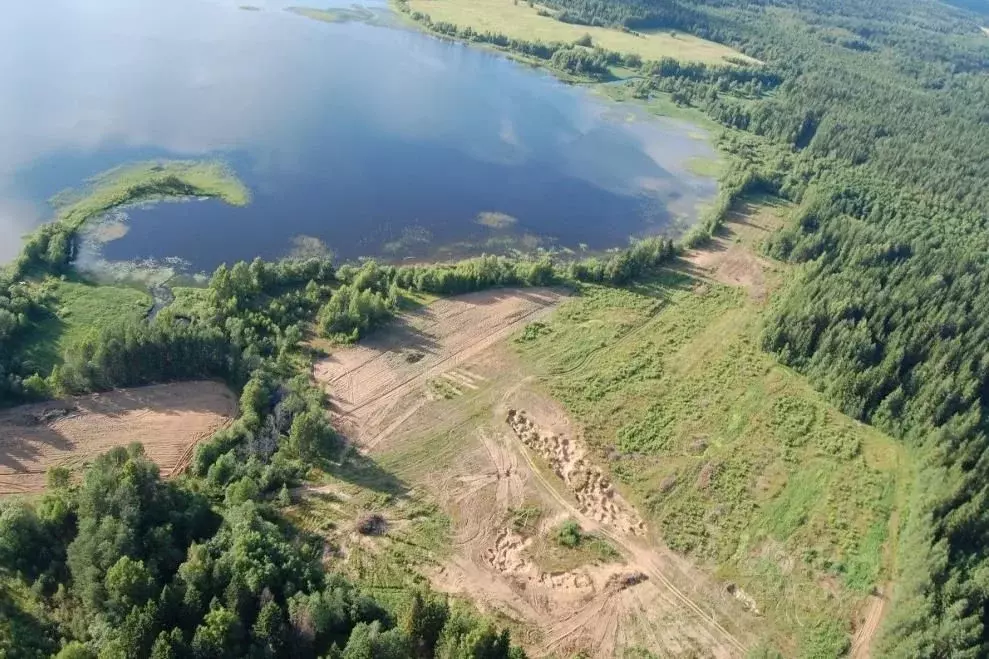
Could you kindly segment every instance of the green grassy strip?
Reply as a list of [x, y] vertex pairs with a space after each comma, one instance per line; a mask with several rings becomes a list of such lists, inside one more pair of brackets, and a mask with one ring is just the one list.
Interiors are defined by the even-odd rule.
[[90, 218], [117, 207], [137, 202], [177, 197], [216, 197], [234, 206], [246, 206], [251, 200], [250, 192], [228, 166], [218, 162], [176, 161], [149, 161], [114, 168], [91, 179], [87, 188], [80, 193], [72, 191], [59, 193], [50, 201], [56, 210], [57, 219], [75, 229]]

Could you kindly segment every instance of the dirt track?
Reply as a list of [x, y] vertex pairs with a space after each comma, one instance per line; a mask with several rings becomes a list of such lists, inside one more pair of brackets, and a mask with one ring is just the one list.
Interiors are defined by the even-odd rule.
[[[852, 659], [869, 659], [872, 653], [872, 647], [885, 611], [888, 596], [886, 592], [878, 592], [869, 595], [861, 613], [861, 619], [852, 640], [852, 646], [849, 655]], [[888, 592], [892, 587], [888, 584], [883, 589]]]
[[743, 288], [755, 300], [762, 302], [767, 300], [769, 291], [777, 279], [770, 261], [760, 256], [757, 248], [768, 236], [783, 224], [778, 214], [771, 212], [757, 212], [755, 205], [744, 205], [741, 210], [731, 213], [729, 220], [715, 237], [702, 249], [690, 250], [685, 256], [685, 261], [697, 269], [697, 274], [727, 285]]
[[[552, 308], [562, 295], [551, 290], [505, 291], [439, 301], [407, 317], [404, 323], [357, 346], [344, 349], [316, 366], [316, 377], [327, 385], [336, 425], [365, 452], [390, 456], [398, 476], [410, 486], [428, 491], [453, 520], [453, 556], [439, 565], [422, 567], [436, 589], [469, 597], [483, 609], [507, 616], [521, 624], [520, 639], [532, 656], [571, 656], [583, 651], [594, 657], [621, 657], [627, 649], [646, 648], [661, 656], [743, 656], [756, 621], [735, 599], [691, 564], [656, 542], [639, 517], [583, 448], [581, 434], [557, 403], [542, 394], [503, 343], [510, 335]], [[620, 561], [594, 561], [560, 573], [540, 569], [535, 542], [566, 518], [576, 519], [585, 531], [601, 534], [621, 553]], [[535, 503], [545, 515], [535, 536], [522, 536], [509, 524], [509, 509]]]
[[477, 374], [461, 366], [550, 309], [563, 297], [561, 292], [550, 289], [506, 289], [439, 300], [420, 310], [406, 315], [394, 326], [351, 348], [339, 351], [315, 365], [315, 378], [327, 386], [336, 423], [349, 439], [365, 450], [370, 450], [384, 441], [428, 400], [426, 384], [433, 379], [441, 377], [449, 383], [450, 391], [458, 393], [480, 387]]
[[19, 407], [0, 413], [0, 494], [40, 492], [44, 489], [46, 471], [53, 466], [78, 468], [113, 447], [138, 442], [144, 445], [146, 453], [160, 468], [165, 477], [186, 466], [196, 443], [230, 422], [237, 412], [237, 400], [224, 385], [209, 380], [134, 388]]

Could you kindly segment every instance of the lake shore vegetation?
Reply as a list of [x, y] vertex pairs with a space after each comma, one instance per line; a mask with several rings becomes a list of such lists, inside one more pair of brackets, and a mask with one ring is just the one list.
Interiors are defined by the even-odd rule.
[[151, 296], [136, 289], [100, 286], [81, 280], [71, 267], [77, 233], [86, 222], [112, 209], [136, 203], [190, 197], [215, 197], [233, 205], [244, 205], [250, 202], [250, 192], [229, 168], [219, 162], [162, 161], [131, 164], [110, 170], [91, 179], [83, 190], [62, 192], [51, 200], [56, 218], [26, 237], [20, 255], [0, 272], [0, 396], [31, 399], [43, 396], [40, 380], [61, 360], [61, 354], [85, 335], [101, 331], [119, 322], [142, 319], [150, 307]]

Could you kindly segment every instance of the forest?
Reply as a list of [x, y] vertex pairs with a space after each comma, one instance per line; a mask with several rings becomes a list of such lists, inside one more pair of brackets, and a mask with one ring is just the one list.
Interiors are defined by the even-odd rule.
[[[70, 347], [50, 375], [9, 376], [5, 404], [26, 396], [37, 398], [159, 381], [204, 377], [223, 378], [240, 394], [240, 414], [234, 423], [198, 445], [186, 476], [165, 482], [137, 444], [112, 450], [88, 467], [80, 484], [59, 468], [49, 474], [49, 490], [39, 501], [6, 501], [0, 507], [0, 654], [13, 657], [396, 657], [523, 657], [508, 635], [463, 606], [424, 590], [414, 593], [404, 607], [387, 609], [342, 577], [324, 569], [322, 540], [298, 532], [279, 514], [312, 464], [336, 470], [349, 458], [326, 419], [324, 393], [300, 373], [302, 323], [341, 314], [357, 328], [371, 327], [377, 307], [364, 305], [369, 291], [393, 289], [399, 273], [411, 284], [437, 286], [436, 269], [333, 266], [321, 260], [268, 263], [257, 261], [219, 268], [210, 281], [205, 301], [187, 317], [168, 307], [152, 322], [120, 323]], [[31, 331], [31, 316], [48, 302], [22, 293], [29, 283], [8, 283], [12, 334]], [[485, 269], [464, 264], [453, 269], [465, 286], [492, 285], [491, 280], [465, 282]], [[6, 342], [8, 364], [17, 364], [16, 342]]]
[[[763, 348], [802, 373], [847, 413], [911, 444], [927, 457], [900, 541], [897, 586], [878, 650], [897, 657], [981, 657], [989, 654], [989, 338], [989, 46], [972, 2], [952, 6], [916, 0], [692, 1], [550, 0], [558, 20], [630, 30], [675, 29], [730, 45], [763, 64], [687, 65], [674, 61], [642, 62], [578, 44], [536, 44], [434, 24], [434, 31], [502, 46], [587, 78], [604, 79], [615, 65], [635, 68], [642, 76], [628, 83], [639, 98], [662, 94], [706, 114], [725, 128], [722, 144], [736, 159], [717, 202], [687, 245], [712, 236], [730, 205], [747, 194], [772, 192], [800, 204], [794, 220], [766, 246], [771, 255], [800, 265], [798, 279], [775, 304], [762, 336]], [[403, 612], [388, 611], [337, 575], [323, 572], [316, 543], [285, 524], [278, 513], [310, 462], [341, 460], [339, 441], [321, 414], [322, 393], [294, 375], [306, 357], [301, 342], [308, 327], [338, 340], [353, 341], [390, 317], [411, 292], [449, 294], [496, 286], [594, 281], [620, 285], [652, 270], [678, 251], [668, 240], [650, 240], [604, 258], [565, 263], [485, 257], [445, 266], [333, 266], [325, 261], [240, 263], [213, 273], [205, 302], [188, 313], [165, 309], [153, 323], [121, 324], [70, 348], [51, 374], [29, 371], [20, 352], [49, 303], [29, 281], [63, 273], [71, 252], [71, 231], [55, 223], [29, 237], [21, 259], [0, 278], [0, 400], [3, 404], [171, 379], [210, 377], [226, 379], [241, 395], [241, 419], [197, 448], [188, 477], [165, 483], [137, 448], [114, 450], [92, 466], [78, 486], [56, 471], [49, 492], [37, 505], [5, 504], [0, 509], [0, 649], [11, 656], [198, 656], [493, 657], [522, 656], [500, 629], [429, 593], [416, 594]]]

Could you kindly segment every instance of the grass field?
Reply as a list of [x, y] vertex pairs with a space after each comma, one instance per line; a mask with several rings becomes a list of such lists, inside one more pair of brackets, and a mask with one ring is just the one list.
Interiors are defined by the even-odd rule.
[[49, 279], [40, 285], [47, 289], [51, 297], [50, 314], [39, 322], [24, 350], [26, 362], [31, 370], [44, 374], [50, 373], [53, 366], [59, 362], [65, 348], [110, 325], [129, 320], [139, 320], [145, 317], [152, 304], [152, 297], [147, 293], [133, 288], [94, 284], [82, 281]]
[[[442, 559], [449, 552], [450, 542], [449, 520], [437, 506], [408, 491], [402, 482], [370, 461], [356, 456], [334, 475], [321, 474], [318, 480], [322, 484], [296, 496], [299, 500], [288, 516], [306, 531], [320, 534], [329, 542], [328, 552], [333, 555], [336, 568], [356, 580], [379, 599], [397, 611], [413, 589], [426, 581], [417, 571]], [[368, 515], [380, 515], [384, 522], [380, 535], [362, 536], [355, 531], [358, 519]]]
[[[89, 180], [83, 189], [63, 191], [50, 200], [56, 214], [56, 220], [75, 233], [87, 221], [109, 210], [126, 204], [172, 197], [201, 196], [216, 197], [230, 204], [241, 206], [250, 202], [250, 192], [231, 170], [221, 163], [192, 161], [153, 161], [128, 165], [109, 170]], [[32, 280], [32, 284], [44, 289], [50, 302], [48, 316], [38, 319], [34, 332], [22, 339], [27, 370], [46, 374], [59, 362], [66, 347], [114, 323], [144, 318], [153, 303], [149, 293], [129, 287], [96, 284], [74, 276], [67, 279], [45, 278]]]
[[905, 498], [910, 480], [909, 461], [901, 445], [829, 407], [797, 374], [779, 366], [759, 348], [760, 316], [766, 305], [740, 289], [697, 278], [686, 264], [632, 290], [588, 286], [581, 296], [567, 302], [535, 332], [525, 332], [515, 344], [523, 359], [541, 373], [544, 384], [585, 429], [585, 436], [662, 539], [675, 550], [697, 558], [725, 582], [735, 583], [779, 631], [774, 641], [785, 656], [830, 656], [848, 644], [854, 614], [872, 589], [889, 579], [890, 535], [895, 532], [895, 513]]
[[515, 3], [511, 0], [408, 0], [410, 9], [429, 15], [433, 21], [449, 22], [462, 27], [469, 26], [475, 30], [496, 32], [518, 39], [547, 42], [572, 42], [590, 34], [593, 45], [617, 52], [637, 54], [645, 60], [658, 60], [665, 57], [710, 63], [725, 63], [727, 57], [746, 58], [741, 54], [728, 47], [679, 32], [659, 31], [637, 35], [609, 28], [576, 25], [561, 22], [550, 16], [539, 16], [539, 5], [531, 6], [526, 2]]

